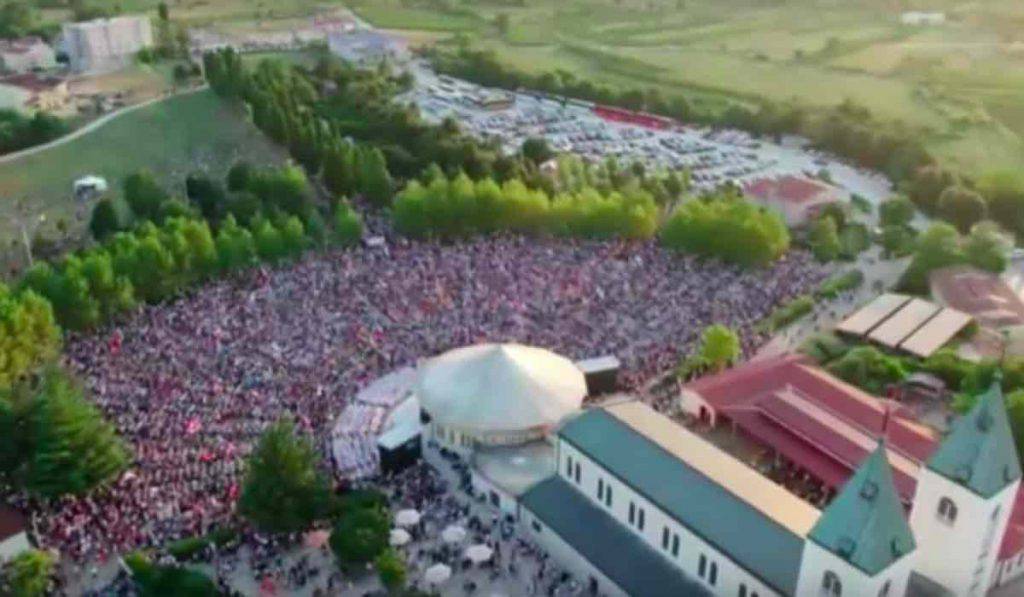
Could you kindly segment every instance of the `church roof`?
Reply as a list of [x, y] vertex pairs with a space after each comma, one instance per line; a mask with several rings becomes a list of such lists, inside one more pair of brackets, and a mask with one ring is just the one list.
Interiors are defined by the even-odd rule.
[[972, 409], [956, 421], [951, 431], [927, 463], [928, 468], [941, 475], [983, 497], [991, 497], [1021, 477], [1021, 469], [1001, 389], [1001, 376], [997, 376], [990, 388], [980, 396]]
[[737, 564], [782, 594], [794, 594], [806, 535], [819, 515], [815, 509], [702, 439], [641, 403], [633, 401], [607, 407], [589, 409], [564, 425], [559, 436], [699, 537], [730, 557]]
[[869, 575], [874, 575], [916, 548], [913, 535], [906, 521], [900, 499], [895, 490], [892, 474], [883, 441], [862, 464], [823, 513], [809, 535], [810, 539]]

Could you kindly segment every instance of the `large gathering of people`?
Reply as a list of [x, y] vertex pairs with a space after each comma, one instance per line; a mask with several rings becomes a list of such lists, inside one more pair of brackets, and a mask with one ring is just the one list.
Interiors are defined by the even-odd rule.
[[135, 463], [116, 482], [85, 497], [35, 505], [33, 526], [42, 543], [78, 560], [101, 560], [126, 550], [199, 534], [232, 519], [240, 488], [243, 460], [266, 425], [288, 413], [323, 445], [338, 417], [361, 388], [385, 374], [451, 348], [483, 341], [512, 341], [545, 347], [575, 359], [613, 353], [624, 364], [620, 383], [630, 389], [675, 366], [707, 325], [720, 322], [738, 331], [744, 353], [750, 354], [767, 339], [754, 326], [780, 303], [814, 288], [830, 273], [804, 253], [795, 250], [768, 269], [749, 271], [672, 253], [652, 243], [577, 242], [500, 237], [452, 245], [395, 241], [386, 246], [312, 254], [295, 263], [205, 285], [176, 301], [148, 307], [98, 333], [68, 339], [67, 363], [83, 377], [93, 399], [132, 447]]

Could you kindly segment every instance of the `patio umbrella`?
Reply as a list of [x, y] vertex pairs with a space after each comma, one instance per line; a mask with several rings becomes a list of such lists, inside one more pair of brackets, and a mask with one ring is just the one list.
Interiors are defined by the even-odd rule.
[[421, 519], [421, 515], [416, 509], [405, 509], [398, 512], [395, 517], [395, 522], [398, 527], [409, 527], [417, 525]]
[[389, 544], [393, 547], [400, 547], [405, 545], [410, 542], [411, 538], [410, 534], [406, 530], [399, 528], [395, 529], [392, 529], [389, 536]]
[[456, 525], [451, 525], [444, 529], [441, 536], [443, 541], [446, 543], [453, 544], [462, 542], [466, 536], [466, 531], [463, 527]]
[[425, 582], [431, 585], [438, 585], [443, 583], [449, 579], [452, 572], [450, 567], [442, 563], [439, 563], [432, 566], [425, 571], [424, 578]]
[[483, 544], [477, 544], [466, 549], [465, 553], [465, 557], [475, 564], [479, 564], [490, 560], [493, 555], [493, 549], [487, 545]]

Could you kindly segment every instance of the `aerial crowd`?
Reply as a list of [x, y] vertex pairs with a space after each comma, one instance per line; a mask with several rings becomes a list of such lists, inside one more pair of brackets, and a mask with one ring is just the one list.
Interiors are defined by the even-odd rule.
[[611, 354], [623, 361], [622, 385], [630, 389], [675, 366], [708, 324], [722, 323], [738, 331], [746, 355], [768, 339], [753, 328], [780, 303], [814, 289], [830, 272], [801, 251], [793, 251], [769, 268], [750, 271], [673, 253], [652, 243], [573, 242], [501, 237], [453, 245], [397, 241], [388, 245], [310, 255], [295, 263], [204, 286], [179, 300], [146, 308], [104, 331], [69, 339], [65, 359], [83, 377], [95, 401], [134, 449], [134, 465], [114, 483], [90, 495], [36, 506], [33, 523], [42, 542], [78, 560], [103, 560], [115, 554], [205, 532], [232, 519], [241, 481], [242, 461], [266, 426], [288, 413], [325, 448], [332, 423], [360, 389], [382, 375], [448, 349], [483, 341], [512, 341], [545, 347], [575, 359]]

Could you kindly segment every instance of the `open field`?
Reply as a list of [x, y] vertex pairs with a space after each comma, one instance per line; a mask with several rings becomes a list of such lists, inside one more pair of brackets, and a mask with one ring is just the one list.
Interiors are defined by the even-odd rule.
[[[664, 93], [684, 93], [704, 102], [755, 101], [759, 96], [781, 101], [793, 99], [808, 106], [827, 106], [851, 99], [885, 119], [902, 121], [919, 128], [933, 152], [948, 164], [974, 172], [997, 168], [1024, 168], [1024, 62], [1024, 3], [1008, 0], [963, 3], [936, 0], [919, 9], [946, 9], [949, 22], [932, 28], [900, 25], [899, 10], [883, 0], [859, 0], [843, 3], [826, 0], [793, 0], [784, 4], [747, 0], [725, 3], [702, 0], [498, 0], [349, 0], [349, 5], [370, 22], [385, 27], [466, 34], [497, 53], [501, 59], [535, 73], [561, 68], [583, 77], [613, 84], [657, 88]], [[507, 20], [507, 26], [498, 27], [498, 15]]]
[[284, 158], [283, 152], [271, 144], [255, 127], [241, 119], [240, 115], [207, 90], [161, 101], [118, 118], [96, 130], [62, 145], [0, 165], [0, 241], [5, 250], [16, 233], [11, 217], [14, 199], [25, 198], [40, 212], [45, 212], [51, 226], [63, 218], [73, 234], [87, 223], [76, 218], [76, 208], [71, 192], [72, 182], [81, 175], [94, 174], [107, 178], [114, 196], [119, 194], [121, 182], [126, 175], [143, 168], [149, 168], [182, 195], [184, 176], [194, 170], [205, 170], [220, 176], [238, 159], [246, 159], [256, 163], [278, 162]]

